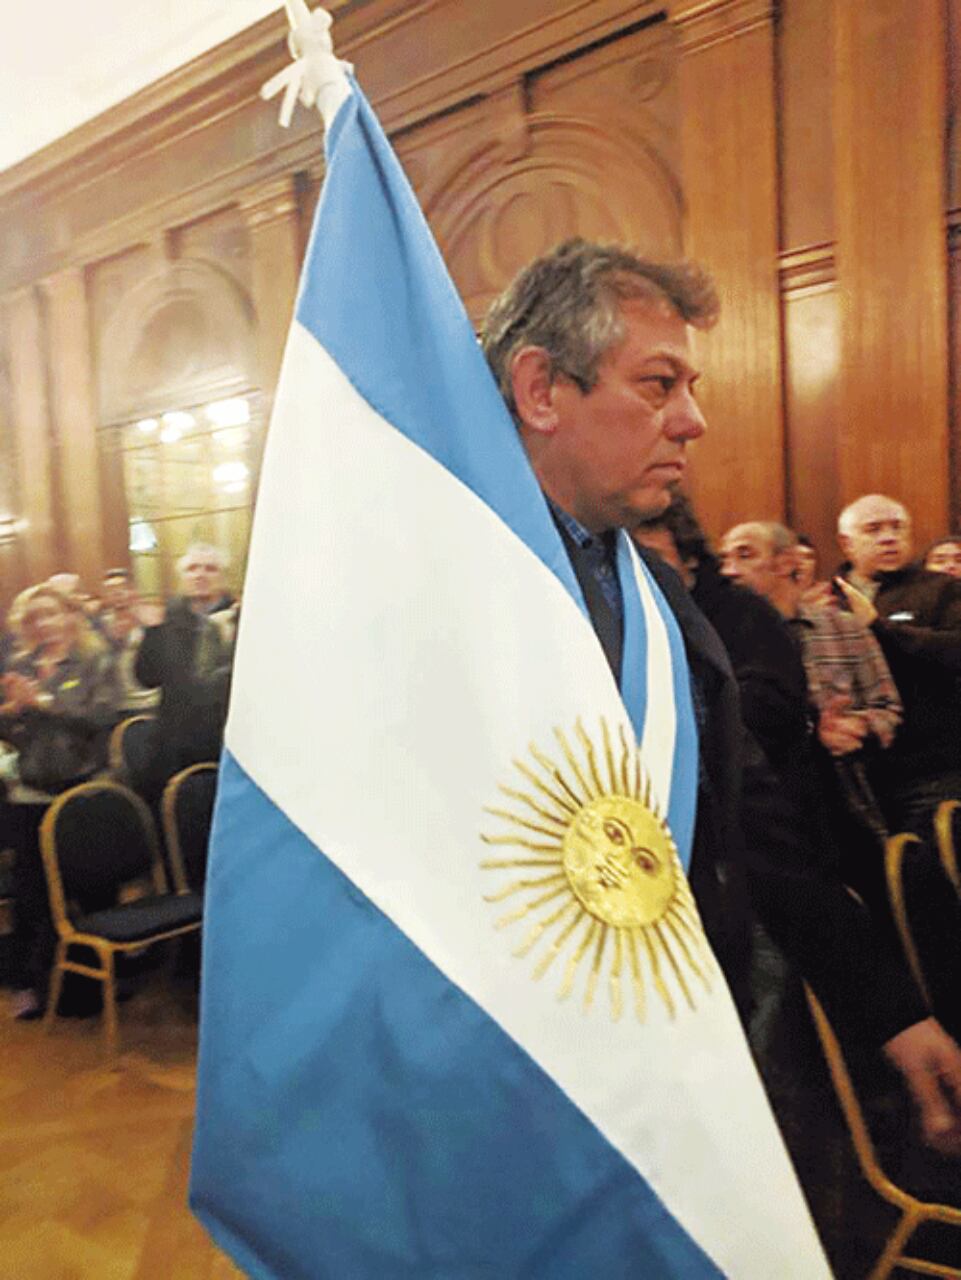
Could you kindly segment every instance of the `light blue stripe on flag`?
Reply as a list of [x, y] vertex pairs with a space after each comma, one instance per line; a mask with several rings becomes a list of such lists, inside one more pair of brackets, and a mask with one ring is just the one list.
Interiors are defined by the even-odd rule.
[[[698, 792], [698, 731], [692, 703], [691, 680], [683, 638], [675, 618], [658, 585], [641, 560], [637, 569], [643, 573], [665, 622], [671, 655], [674, 700], [677, 720], [673, 760], [671, 790], [666, 817], [685, 871], [689, 868], [697, 807], [690, 801]], [[623, 533], [618, 541], [618, 571], [625, 603], [625, 645], [622, 669], [622, 695], [627, 707], [646, 707], [647, 691], [647, 643], [643, 618], [635, 584], [634, 559], [626, 541], [627, 535]]]
[[[218, 904], [205, 921], [203, 1036], [199, 1074], [198, 1121], [191, 1203], [212, 1234], [258, 1280], [455, 1280], [524, 1277], [531, 1280], [717, 1279], [721, 1274], [643, 1180], [560, 1089], [494, 1021], [448, 979], [293, 826], [227, 753], [223, 760], [207, 896]], [[637, 1062], [638, 1087], [643, 1087], [644, 1062]]]

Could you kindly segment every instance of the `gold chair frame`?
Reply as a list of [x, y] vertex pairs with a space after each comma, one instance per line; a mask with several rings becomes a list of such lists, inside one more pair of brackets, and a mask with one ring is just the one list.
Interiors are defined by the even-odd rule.
[[954, 845], [952, 826], [952, 816], [955, 810], [961, 807], [961, 801], [954, 799], [948, 799], [939, 804], [935, 813], [934, 824], [938, 854], [942, 866], [957, 895], [961, 899], [961, 874]]
[[930, 996], [909, 920], [903, 885], [903, 864], [906, 850], [909, 845], [923, 843], [918, 836], [908, 833], [902, 833], [888, 838], [885, 850], [885, 871], [889, 901], [903, 951], [910, 970], [918, 988], [928, 1008], [932, 1007]]
[[111, 774], [115, 777], [123, 777], [126, 773], [126, 765], [123, 753], [123, 740], [130, 727], [135, 723], [156, 720], [155, 714], [140, 713], [127, 717], [116, 724], [111, 731], [108, 744], [108, 761]]
[[944, 1280], [961, 1280], [961, 1269], [907, 1255], [904, 1251], [917, 1228], [928, 1221], [961, 1227], [961, 1208], [921, 1200], [894, 1184], [881, 1167], [837, 1037], [819, 1001], [806, 983], [805, 992], [832, 1081], [850, 1133], [862, 1174], [876, 1193], [888, 1203], [901, 1211], [901, 1215], [866, 1280], [885, 1280], [896, 1267], [921, 1275], [940, 1277]]
[[165, 842], [170, 858], [172, 876], [177, 893], [189, 892], [190, 888], [186, 880], [185, 869], [176, 818], [176, 802], [178, 793], [186, 780], [198, 773], [212, 772], [216, 775], [220, 766], [215, 762], [200, 762], [187, 767], [172, 776], [165, 785], [161, 802], [161, 812]]
[[[44, 1028], [48, 1033], [53, 1027], [65, 973], [73, 972], [95, 979], [103, 985], [103, 1028], [105, 1049], [108, 1057], [115, 1057], [119, 1045], [115, 973], [115, 954], [140, 950], [145, 947], [199, 930], [202, 922], [197, 921], [129, 942], [116, 942], [101, 936], [78, 931], [69, 918], [56, 849], [56, 824], [59, 813], [77, 795], [107, 791], [120, 792], [140, 814], [151, 851], [151, 875], [154, 891], [158, 894], [169, 894], [158, 837], [150, 810], [142, 799], [122, 784], [108, 780], [98, 780], [78, 785], [64, 792], [51, 803], [44, 815], [40, 829], [40, 843], [52, 916], [58, 937], [55, 960], [44, 1018]], [[99, 960], [99, 967], [68, 959], [69, 948], [76, 945], [85, 946], [95, 951]], [[183, 868], [179, 868], [179, 879], [184, 882]], [[172, 869], [177, 863], [172, 855]]]

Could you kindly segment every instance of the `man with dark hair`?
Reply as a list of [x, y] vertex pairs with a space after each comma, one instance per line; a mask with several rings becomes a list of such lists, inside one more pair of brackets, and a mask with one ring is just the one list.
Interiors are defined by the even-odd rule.
[[[526, 268], [492, 306], [482, 330], [482, 344], [567, 549], [596, 631], [617, 679], [622, 670], [623, 603], [615, 555], [620, 531], [666, 509], [686, 466], [686, 446], [707, 428], [693, 392], [698, 377], [689, 328], [708, 328], [718, 315], [717, 297], [707, 277], [695, 267], [663, 268], [617, 248], [568, 241]], [[919, 1106], [928, 1140], [953, 1149], [961, 1148], [961, 1123], [955, 1097], [961, 1097], [961, 1053], [906, 987], [880, 980], [868, 925], [830, 867], [823, 867], [799, 834], [798, 816], [785, 802], [759, 750], [742, 730], [735, 679], [720, 641], [671, 570], [647, 554], [644, 561], [660, 585], [683, 631], [701, 729], [702, 763], [699, 813], [690, 877], [710, 939], [737, 987], [749, 927], [736, 892], [743, 859], [739, 819], [742, 784], [752, 797], [746, 808], [758, 828], [749, 834], [751, 887], [769, 928], [836, 1015], [859, 1019], [865, 1038], [881, 1046], [902, 1071]]]
[[650, 517], [631, 532], [637, 544], [656, 552], [679, 573], [697, 605], [717, 632], [727, 651], [739, 688], [743, 721], [778, 774], [790, 773], [796, 768], [798, 756], [807, 749], [808, 726], [805, 676], [799, 654], [775, 607], [760, 595], [722, 574], [719, 559], [715, 556], [687, 498], [678, 491], [663, 514]]

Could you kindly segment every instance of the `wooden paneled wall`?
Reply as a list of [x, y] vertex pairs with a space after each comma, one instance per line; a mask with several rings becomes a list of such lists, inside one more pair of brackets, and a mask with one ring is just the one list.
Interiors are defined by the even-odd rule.
[[683, 142], [683, 185], [686, 204], [685, 252], [708, 266], [718, 282], [723, 321], [701, 345], [705, 376], [702, 396], [710, 431], [697, 448], [694, 498], [716, 527], [725, 528], [743, 518], [746, 509], [762, 520], [780, 518], [785, 494], [780, 315], [777, 290], [778, 185], [775, 80], [774, 7], [770, 0], [727, 0], [710, 5], [701, 0], [676, 0], [671, 12], [680, 40], [680, 125]]
[[[895, 493], [911, 507], [922, 541], [961, 517], [958, 459], [961, 454], [961, 166], [958, 162], [959, 0], [491, 0], [350, 0], [334, 4], [337, 48], [350, 59], [399, 150], [471, 313], [477, 316], [522, 262], [567, 234], [625, 239], [658, 256], [694, 255], [715, 272], [725, 309], [719, 326], [699, 340], [710, 432], [696, 447], [693, 488], [705, 524], [715, 535], [740, 517], [782, 517], [815, 537], [828, 562], [839, 505], [870, 488]], [[0, 606], [25, 582], [70, 566], [92, 581], [101, 567], [126, 556], [125, 492], [107, 427], [141, 396], [245, 379], [270, 402], [310, 219], [323, 171], [319, 122], [302, 112], [286, 134], [256, 88], [286, 61], [280, 13], [0, 176], [0, 465], [8, 468], [0, 493], [21, 525], [14, 541], [0, 518]]]
[[898, 494], [914, 513], [919, 529], [928, 537], [945, 528], [949, 517], [947, 294], [945, 226], [945, 45], [943, 0], [875, 0], [869, 5], [838, 5], [835, 16], [836, 83], [835, 200], [841, 351], [839, 382], [838, 465], [842, 494], [881, 491]]

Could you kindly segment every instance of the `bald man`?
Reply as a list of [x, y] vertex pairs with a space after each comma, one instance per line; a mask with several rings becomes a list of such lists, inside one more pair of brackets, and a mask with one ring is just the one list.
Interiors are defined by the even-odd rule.
[[837, 582], [853, 614], [876, 634], [904, 703], [904, 721], [891, 747], [879, 763], [877, 784], [888, 805], [892, 830], [911, 830], [930, 838], [932, 812], [940, 800], [961, 795], [961, 581], [922, 568], [912, 562], [911, 516], [901, 502], [881, 494], [859, 497], [841, 512], [838, 527], [840, 544], [847, 561]]

